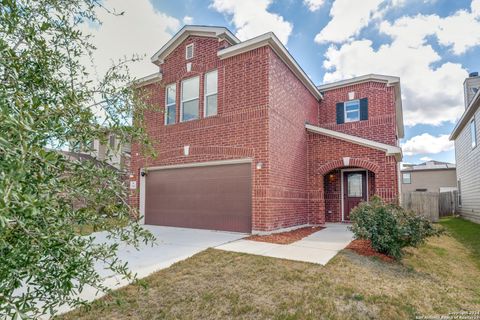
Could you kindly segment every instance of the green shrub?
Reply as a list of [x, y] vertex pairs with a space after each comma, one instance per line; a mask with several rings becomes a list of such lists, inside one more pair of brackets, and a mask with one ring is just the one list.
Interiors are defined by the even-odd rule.
[[424, 242], [426, 238], [434, 235], [438, 235], [440, 231], [424, 218], [404, 209], [396, 204], [385, 203], [380, 197], [375, 196], [368, 202], [363, 202], [353, 209], [350, 218], [353, 224], [350, 228], [353, 232], [356, 239], [361, 239], [370, 240], [372, 246], [376, 251], [390, 256], [396, 259], [400, 259], [402, 255], [402, 248], [409, 246], [416, 247]]

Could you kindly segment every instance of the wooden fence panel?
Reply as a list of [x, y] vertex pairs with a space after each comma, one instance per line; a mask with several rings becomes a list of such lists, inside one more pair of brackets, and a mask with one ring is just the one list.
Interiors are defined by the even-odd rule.
[[456, 192], [443, 192], [439, 194], [439, 216], [442, 217], [446, 216], [450, 216], [456, 213]]
[[408, 192], [402, 193], [402, 206], [406, 209], [414, 211], [417, 214], [421, 215], [434, 222], [438, 221], [440, 217], [449, 216], [455, 214], [457, 211], [457, 194], [455, 190], [454, 192], [444, 192], [440, 193], [436, 192]]

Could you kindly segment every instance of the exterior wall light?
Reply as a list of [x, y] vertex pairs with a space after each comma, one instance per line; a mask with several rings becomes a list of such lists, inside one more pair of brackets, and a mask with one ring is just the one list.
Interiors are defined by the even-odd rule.
[[328, 180], [331, 184], [332, 183], [336, 181], [336, 175], [334, 173], [330, 173], [328, 176]]
[[259, 170], [261, 170], [263, 167], [263, 163], [262, 162], [258, 162], [256, 165], [256, 169]]

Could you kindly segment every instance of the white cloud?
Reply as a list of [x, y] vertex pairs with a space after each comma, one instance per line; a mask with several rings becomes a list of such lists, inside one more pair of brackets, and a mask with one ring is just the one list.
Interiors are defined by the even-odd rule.
[[378, 9], [383, 0], [364, 0], [360, 1], [342, 0], [336, 0], [333, 4], [330, 13], [331, 19], [327, 25], [316, 35], [315, 42], [320, 43], [331, 42], [340, 43], [350, 39], [359, 33], [362, 29], [368, 25], [373, 15]]
[[447, 62], [435, 68], [431, 68], [432, 64], [439, 61], [440, 57], [429, 44], [416, 47], [408, 46], [400, 41], [395, 41], [390, 44], [382, 45], [378, 50], [374, 50], [370, 40], [359, 40], [343, 45], [339, 48], [332, 46], [327, 50], [324, 66], [331, 71], [325, 74], [324, 81], [329, 82], [370, 73], [376, 73], [400, 76], [401, 80], [403, 105], [405, 124], [412, 126], [421, 123], [425, 124], [438, 125], [445, 121], [455, 122], [464, 111], [462, 83], [468, 72], [460, 64]]
[[272, 13], [267, 10], [273, 0], [244, 0], [240, 1], [232, 0], [213, 0], [211, 7], [217, 11], [232, 16], [232, 21], [237, 30], [236, 35], [240, 40], [246, 40], [265, 33], [268, 32], [273, 31], [282, 43], [287, 44], [288, 40], [293, 28], [293, 25], [278, 14]]
[[311, 12], [312, 10], [312, 12], [316, 11], [324, 4], [325, 0], [304, 0], [304, 5], [306, 5]]
[[194, 20], [194, 18], [190, 16], [186, 15], [188, 16], [184, 16], [183, 21], [184, 24], [189, 25], [193, 24]]
[[423, 157], [421, 157], [420, 160], [426, 162], [434, 160], [433, 159], [427, 156]]
[[97, 74], [101, 77], [114, 62], [118, 62], [119, 59], [130, 58], [135, 54], [142, 55], [146, 55], [143, 61], [133, 64], [130, 69], [133, 76], [140, 77], [150, 74], [158, 70], [158, 68], [150, 62], [150, 58], [172, 35], [180, 26], [180, 21], [174, 18], [156, 10], [148, 0], [139, 0], [135, 1], [125, 0], [106, 0], [101, 3], [109, 9], [115, 9], [116, 12], [125, 12], [120, 16], [113, 15], [102, 9], [98, 9], [98, 15], [103, 24], [99, 25], [83, 25], [83, 31], [94, 35], [92, 42], [97, 48], [94, 53], [94, 63]]
[[463, 54], [470, 48], [480, 44], [480, 0], [474, 0], [471, 4], [471, 11], [460, 10], [451, 15], [443, 18], [436, 15], [418, 15], [411, 17], [403, 17], [397, 20], [392, 24], [388, 22], [383, 22], [380, 27], [380, 31], [392, 37], [396, 40], [402, 41], [407, 45], [418, 46], [426, 42], [426, 36], [436, 36], [440, 45], [451, 47], [454, 54]]
[[380, 23], [378, 31], [392, 38], [391, 42], [374, 49], [372, 41], [364, 39], [353, 39], [339, 46], [331, 45], [325, 55], [324, 66], [327, 70], [323, 81], [329, 82], [369, 73], [377, 73], [401, 76], [405, 124], [411, 126], [418, 124], [439, 125], [444, 122], [455, 122], [464, 111], [462, 83], [467, 75], [467, 70], [459, 63], [454, 63], [443, 61], [440, 55], [428, 42], [436, 39], [440, 45], [450, 47], [455, 54], [460, 54], [472, 47], [480, 45], [480, 0], [472, 0], [470, 11], [460, 10], [447, 17], [440, 17], [436, 15], [418, 15], [411, 17], [402, 17], [391, 23], [387, 21]]
[[413, 137], [402, 144], [403, 153], [408, 156], [420, 154], [435, 154], [446, 151], [452, 150], [454, 147], [454, 142], [449, 140], [449, 135], [445, 135], [433, 136], [428, 133], [423, 133], [423, 134]]

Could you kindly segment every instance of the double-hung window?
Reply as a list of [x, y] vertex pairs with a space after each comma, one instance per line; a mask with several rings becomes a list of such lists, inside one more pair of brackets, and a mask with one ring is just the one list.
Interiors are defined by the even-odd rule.
[[199, 118], [199, 77], [197, 76], [192, 78], [186, 79], [182, 81], [181, 96], [181, 101], [180, 118], [182, 122], [197, 119]]
[[477, 142], [476, 127], [475, 118], [473, 118], [470, 123], [471, 142], [471, 145], [472, 149], [476, 147], [477, 146]]
[[218, 80], [218, 74], [217, 70], [215, 70], [205, 74], [205, 85], [204, 83], [205, 91], [204, 114], [205, 117], [212, 116], [217, 114], [217, 102]]
[[344, 109], [345, 111], [345, 117], [344, 115], [345, 122], [350, 122], [359, 121], [360, 119], [360, 101], [358, 100], [351, 100], [353, 101], [348, 101], [344, 103], [345, 105]]
[[166, 114], [165, 115], [165, 123], [166, 125], [170, 124], [174, 124], [176, 120], [176, 85], [174, 82], [173, 84], [167, 85], [166, 88], [166, 99], [165, 106], [166, 104], [165, 110]]

